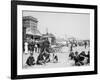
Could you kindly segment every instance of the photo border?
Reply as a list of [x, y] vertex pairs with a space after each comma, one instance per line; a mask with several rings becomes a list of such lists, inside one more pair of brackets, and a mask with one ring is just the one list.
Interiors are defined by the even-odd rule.
[[[27, 1], [11, 1], [11, 78], [14, 79], [19, 79], [32, 78], [36, 78], [49, 77], [53, 77], [68, 76], [83, 75], [97, 74], [97, 6], [95, 5], [90, 5], [76, 4], [72, 4], [56, 3], [41, 2]], [[72, 72], [68, 72], [56, 73], [40, 74], [22, 75], [18, 75], [17, 72], [17, 5], [29, 5], [33, 6], [31, 5], [36, 6], [55, 7], [69, 8], [73, 8], [88, 9], [93, 9], [94, 11], [94, 54], [95, 52], [94, 57], [94, 71], [88, 71]]]

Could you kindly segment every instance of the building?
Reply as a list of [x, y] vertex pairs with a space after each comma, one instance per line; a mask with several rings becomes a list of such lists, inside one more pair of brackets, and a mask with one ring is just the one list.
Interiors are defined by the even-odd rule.
[[55, 38], [54, 34], [50, 33], [45, 33], [47, 34], [43, 34], [42, 37], [43, 38], [45, 38], [43, 39], [47, 38], [52, 46], [53, 45], [56, 43], [56, 36]]
[[29, 43], [34, 40], [39, 39], [40, 39], [41, 35], [42, 36], [40, 32], [37, 27], [38, 21], [37, 19], [31, 16], [23, 16], [23, 20], [22, 18], [23, 22], [22, 20], [23, 24], [23, 51], [25, 51], [25, 42], [28, 42]]
[[37, 27], [38, 21], [37, 19], [31, 16], [24, 16], [23, 19], [23, 37], [24, 41], [31, 39], [38, 39], [42, 36], [40, 32]]

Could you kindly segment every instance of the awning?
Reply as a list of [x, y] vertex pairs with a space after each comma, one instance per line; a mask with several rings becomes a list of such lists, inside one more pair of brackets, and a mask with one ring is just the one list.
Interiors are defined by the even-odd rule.
[[40, 30], [34, 29], [35, 30], [28, 29], [26, 32], [27, 35], [39, 36], [43, 36], [42, 35], [39, 31]]

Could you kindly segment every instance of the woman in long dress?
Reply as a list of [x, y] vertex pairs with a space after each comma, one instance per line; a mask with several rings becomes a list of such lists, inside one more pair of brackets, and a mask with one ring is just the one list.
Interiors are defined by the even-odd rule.
[[28, 52], [28, 44], [29, 43], [25, 42], [25, 54], [29, 53]]

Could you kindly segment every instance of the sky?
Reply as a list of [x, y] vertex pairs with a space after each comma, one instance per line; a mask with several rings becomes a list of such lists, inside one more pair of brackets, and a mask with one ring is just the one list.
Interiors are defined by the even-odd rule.
[[38, 19], [38, 26], [37, 26], [39, 30], [42, 34], [46, 33], [48, 29], [49, 34], [50, 33], [53, 33], [55, 36], [60, 37], [64, 37], [69, 38], [67, 37], [72, 36], [78, 39], [90, 39], [90, 14], [74, 13], [69, 13], [65, 12], [67, 13], [51, 12], [45, 12], [41, 11], [43, 12], [37, 11], [23, 11], [23, 16], [30, 16], [34, 17]]

